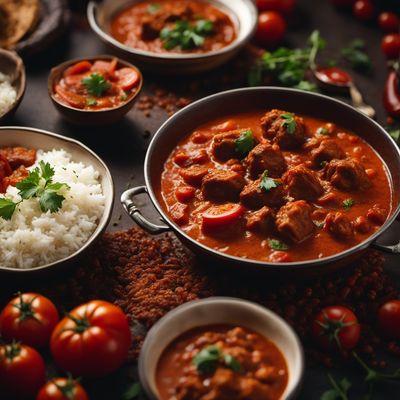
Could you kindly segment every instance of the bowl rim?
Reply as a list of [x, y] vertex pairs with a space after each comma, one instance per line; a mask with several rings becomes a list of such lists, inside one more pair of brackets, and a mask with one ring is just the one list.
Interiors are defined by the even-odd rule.
[[[305, 366], [305, 359], [303, 346], [297, 334], [291, 326], [280, 316], [268, 308], [255, 302], [240, 298], [228, 296], [213, 296], [205, 298], [193, 300], [182, 304], [167, 313], [157, 321], [147, 333], [139, 355], [138, 366], [140, 380], [145, 390], [153, 399], [155, 394], [148, 380], [148, 375], [146, 369], [146, 359], [151, 355], [153, 342], [157, 341], [159, 328], [172, 323], [177, 316], [184, 314], [189, 314], [193, 308], [206, 308], [212, 304], [239, 306], [247, 308], [249, 313], [263, 314], [264, 317], [272, 322], [275, 326], [279, 326], [282, 334], [291, 340], [297, 350], [297, 355], [299, 359], [299, 369], [293, 378], [294, 382], [291, 391], [286, 393], [290, 380], [289, 380], [284, 393], [287, 399], [291, 399], [297, 394], [301, 387], [304, 376]], [[278, 348], [286, 360], [289, 376], [294, 376], [291, 373], [293, 367], [287, 362], [286, 351], [274, 343]], [[163, 352], [169, 344], [175, 339], [186, 332], [188, 330], [180, 330], [168, 344], [163, 348]], [[236, 325], [247, 327], [239, 322]], [[261, 336], [266, 337], [265, 334], [258, 332]], [[197, 327], [207, 326], [201, 324]]]
[[0, 272], [25, 273], [31, 273], [46, 270], [55, 267], [59, 264], [70, 261], [75, 258], [87, 249], [91, 245], [94, 240], [98, 238], [106, 228], [111, 218], [114, 203], [115, 191], [114, 182], [111, 173], [106, 164], [95, 152], [78, 140], [48, 131], [36, 128], [20, 126], [0, 126], [0, 136], [2, 131], [8, 130], [21, 131], [26, 131], [35, 134], [47, 136], [76, 145], [84, 150], [101, 164], [104, 169], [106, 174], [105, 178], [108, 183], [112, 198], [108, 206], [105, 204], [104, 212], [95, 230], [84, 244], [83, 246], [68, 256], [49, 263], [26, 269], [23, 268], [7, 267], [0, 265]]
[[234, 264], [241, 263], [250, 266], [278, 268], [282, 271], [291, 269], [296, 265], [296, 270], [303, 269], [322, 264], [333, 263], [353, 254], [365, 249], [385, 231], [395, 220], [400, 213], [400, 198], [391, 215], [379, 229], [363, 241], [352, 247], [341, 252], [325, 257], [308, 260], [276, 263], [235, 256], [216, 250], [197, 241], [186, 233], [176, 224], [171, 219], [161, 205], [154, 191], [151, 181], [150, 171], [151, 159], [156, 150], [158, 140], [170, 126], [174, 124], [176, 119], [189, 115], [200, 106], [205, 106], [212, 100], [222, 98], [239, 93], [250, 92], [256, 93], [262, 91], [275, 92], [296, 93], [300, 95], [319, 98], [322, 102], [327, 102], [334, 106], [345, 108], [354, 113], [358, 114], [363, 118], [367, 119], [391, 144], [399, 159], [400, 159], [400, 148], [382, 126], [372, 119], [348, 104], [340, 100], [319, 93], [309, 92], [291, 88], [272, 86], [260, 86], [256, 87], [250, 87], [233, 89], [216, 93], [198, 100], [190, 104], [177, 112], [163, 123], [154, 135], [148, 147], [144, 162], [144, 174], [146, 187], [152, 203], [160, 215], [162, 220], [180, 236], [192, 245], [199, 248], [205, 253], [223, 260], [232, 262]]
[[[115, 111], [125, 107], [135, 101], [142, 89], [143, 85], [143, 75], [140, 69], [135, 65], [116, 56], [107, 54], [98, 55], [78, 58], [65, 61], [51, 68], [47, 81], [48, 94], [52, 101], [64, 108], [83, 114], [102, 114]], [[124, 67], [128, 67], [134, 69], [139, 74], [140, 80], [137, 90], [131, 98], [116, 107], [95, 110], [87, 109], [79, 109], [63, 103], [56, 98], [54, 90], [54, 82], [57, 74], [65, 71], [70, 66], [81, 61], [107, 60], [109, 59], [117, 59], [117, 65], [121, 63]]]
[[[98, 7], [101, 7], [101, 3], [99, 4], [92, 0], [88, 3], [87, 10], [87, 17], [91, 28], [101, 39], [119, 49], [133, 55], [142, 56], [149, 59], [169, 61], [202, 60], [219, 56], [229, 53], [239, 48], [247, 42], [256, 31], [257, 25], [258, 12], [255, 5], [252, 0], [240, 0], [247, 8], [252, 18], [252, 20], [247, 33], [240, 39], [238, 37], [230, 44], [218, 50], [202, 53], [158, 53], [134, 48], [121, 43], [101, 28], [97, 21], [96, 14]], [[218, 6], [219, 0], [213, 0]], [[243, 28], [239, 25], [239, 32]]]

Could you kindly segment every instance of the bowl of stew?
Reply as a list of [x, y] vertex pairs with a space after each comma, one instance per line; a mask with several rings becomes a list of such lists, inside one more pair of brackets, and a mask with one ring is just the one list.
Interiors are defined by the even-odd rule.
[[105, 0], [98, 4], [93, 1], [89, 3], [87, 12], [90, 25], [96, 34], [107, 44], [126, 58], [132, 60], [139, 65], [144, 68], [164, 73], [181, 74], [196, 73], [217, 67], [231, 58], [245, 45], [255, 31], [257, 22], [257, 12], [252, 0], [117, 0]]
[[113, 123], [119, 120], [132, 108], [137, 97], [141, 90], [143, 79], [140, 70], [135, 66], [114, 56], [104, 55], [71, 60], [52, 68], [48, 80], [48, 93], [55, 107], [65, 119], [72, 123], [82, 125], [100, 125]]
[[[151, 233], [173, 230], [184, 243], [198, 254], [210, 257], [219, 264], [279, 272], [307, 270], [325, 271], [327, 265], [336, 266], [344, 265], [372, 245], [391, 252], [399, 252], [399, 246], [380, 246], [376, 241], [381, 234], [386, 231], [399, 213], [400, 165], [400, 153], [396, 144], [383, 128], [374, 121], [343, 102], [318, 94], [284, 88], [262, 87], [227, 91], [199, 100], [176, 114], [159, 129], [148, 149], [144, 168], [146, 185], [128, 190], [122, 196], [122, 202], [133, 219]], [[147, 222], [136, 205], [135, 195], [146, 192], [165, 223], [161, 225]]]
[[146, 337], [139, 359], [139, 371], [141, 382], [148, 396], [152, 399], [163, 400], [191, 398], [229, 398], [245, 398], [251, 400], [266, 399], [275, 400], [296, 398], [301, 386], [304, 368], [303, 351], [297, 336], [289, 325], [273, 312], [257, 304], [234, 298], [212, 297], [207, 299], [193, 301], [182, 305], [170, 312], [154, 325]]

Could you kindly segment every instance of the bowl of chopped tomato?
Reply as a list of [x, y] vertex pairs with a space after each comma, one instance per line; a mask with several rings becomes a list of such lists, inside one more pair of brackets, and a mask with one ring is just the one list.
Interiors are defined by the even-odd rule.
[[132, 107], [141, 89], [143, 80], [140, 70], [132, 64], [112, 56], [106, 55], [67, 61], [53, 68], [50, 73], [48, 80], [48, 91], [51, 99], [56, 108], [65, 119], [72, 123], [82, 125], [100, 125], [113, 123], [122, 118]]

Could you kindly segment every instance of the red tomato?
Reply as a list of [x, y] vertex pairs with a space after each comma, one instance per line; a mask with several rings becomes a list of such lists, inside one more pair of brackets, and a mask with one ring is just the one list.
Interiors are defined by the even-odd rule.
[[14, 339], [34, 347], [41, 347], [46, 346], [49, 342], [50, 337], [59, 320], [58, 312], [54, 304], [48, 299], [41, 295], [33, 293], [21, 294], [9, 302], [0, 314], [0, 331], [3, 338], [8, 341]]
[[81, 61], [71, 66], [64, 71], [64, 76], [66, 76], [77, 75], [90, 70], [92, 66], [92, 64], [88, 61]]
[[331, 0], [331, 3], [335, 6], [341, 8], [348, 8], [352, 7], [356, 0]]
[[90, 400], [86, 392], [83, 388], [77, 381], [70, 378], [54, 378], [42, 387], [37, 395], [36, 400]]
[[258, 43], [265, 46], [273, 46], [279, 43], [283, 38], [285, 34], [286, 30], [286, 23], [282, 16], [276, 12], [272, 11], [261, 12], [258, 18], [258, 27], [256, 32], [255, 37]]
[[276, 11], [284, 14], [288, 14], [292, 12], [294, 9], [296, 5], [296, 0], [256, 0], [256, 4], [259, 11]]
[[379, 15], [379, 20], [378, 18], [380, 28], [384, 31], [389, 32], [397, 32], [399, 31], [400, 21], [399, 17], [394, 13], [392, 12], [384, 12]]
[[363, 21], [367, 21], [372, 19], [374, 15], [374, 8], [372, 4], [369, 0], [359, 0], [354, 3], [353, 10], [354, 15], [359, 19]]
[[400, 34], [396, 33], [397, 34], [389, 34], [385, 36], [382, 40], [381, 45], [383, 51], [387, 58], [395, 59], [399, 57], [400, 55]]
[[116, 71], [115, 70], [115, 75], [119, 81], [119, 83], [122, 89], [126, 91], [131, 89], [138, 84], [138, 83], [140, 79], [139, 73], [135, 70], [131, 68], [125, 67], [127, 68], [122, 68]]
[[226, 203], [228, 204], [216, 205], [211, 207], [203, 213], [202, 218], [202, 227], [205, 229], [213, 229], [223, 227], [237, 220], [242, 216], [244, 209], [240, 204]]
[[98, 377], [107, 375], [122, 365], [126, 357], [131, 344], [131, 336], [127, 317], [119, 307], [105, 301], [95, 300], [81, 305], [70, 312], [56, 327], [51, 338], [51, 350], [54, 360], [60, 367], [76, 376], [85, 376]]
[[354, 313], [348, 308], [341, 306], [331, 306], [323, 309], [315, 318], [312, 328], [312, 335], [318, 342], [323, 349], [333, 349], [338, 347], [345, 350], [352, 350], [357, 344], [360, 337], [360, 326]]
[[45, 381], [45, 364], [39, 353], [34, 349], [28, 346], [14, 343], [10, 345], [0, 346], [0, 389], [1, 398], [9, 400], [16, 399], [30, 399], [35, 396], [38, 391]]
[[387, 302], [380, 307], [378, 311], [378, 322], [379, 326], [384, 334], [389, 337], [396, 339], [400, 339], [400, 300], [392, 300]]
[[60, 97], [62, 101], [66, 102], [69, 105], [76, 108], [82, 109], [84, 108], [86, 104], [86, 100], [85, 96], [79, 95], [72, 92], [68, 91], [61, 87], [62, 86], [58, 84], [56, 85], [55, 86], [55, 90], [56, 94]]

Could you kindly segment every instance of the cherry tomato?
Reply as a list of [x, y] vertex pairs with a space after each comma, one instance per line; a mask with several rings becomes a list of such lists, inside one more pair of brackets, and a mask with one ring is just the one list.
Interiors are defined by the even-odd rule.
[[389, 337], [396, 339], [400, 339], [400, 300], [390, 300], [381, 306], [378, 311], [378, 322], [379, 326], [384, 334]]
[[280, 13], [287, 14], [292, 13], [296, 5], [296, 0], [256, 0], [256, 4], [259, 11], [276, 11]]
[[355, 2], [357, 0], [331, 0], [331, 3], [335, 6], [339, 8], [351, 8]]
[[115, 70], [115, 75], [119, 81], [121, 88], [126, 91], [131, 89], [138, 84], [138, 83], [140, 79], [139, 73], [135, 70], [131, 68], [125, 67], [127, 68], [122, 68], [116, 71]]
[[400, 24], [400, 20], [398, 16], [394, 13], [390, 12], [384, 12], [380, 14], [378, 19], [380, 28], [384, 31], [389, 32], [398, 32]]
[[282, 16], [276, 12], [272, 11], [261, 12], [258, 19], [258, 27], [256, 32], [255, 37], [258, 43], [265, 46], [273, 46], [279, 43], [283, 38], [285, 34], [286, 30], [286, 23]]
[[359, 0], [354, 3], [353, 8], [353, 12], [355, 16], [359, 19], [363, 21], [368, 21], [372, 19], [374, 15], [374, 8], [372, 4], [369, 0]]
[[51, 338], [51, 350], [54, 360], [60, 367], [76, 376], [85, 376], [98, 377], [107, 375], [122, 365], [126, 357], [131, 344], [131, 336], [127, 317], [119, 307], [104, 301], [94, 300], [79, 306], [70, 312], [56, 327]]
[[0, 390], [1, 398], [9, 400], [16, 399], [20, 400], [25, 399], [30, 399], [35, 396], [38, 391], [45, 381], [45, 364], [39, 353], [34, 349], [25, 345], [13, 343], [14, 344], [0, 346]]
[[400, 34], [396, 33], [397, 34], [389, 34], [385, 36], [382, 40], [381, 45], [383, 51], [387, 58], [395, 59], [399, 57], [400, 55]]
[[42, 387], [37, 395], [36, 400], [90, 400], [86, 392], [83, 388], [77, 381], [70, 378], [54, 378]]
[[202, 218], [202, 225], [203, 229], [210, 229], [223, 227], [237, 220], [243, 215], [244, 209], [240, 204], [226, 203], [228, 204], [216, 205], [211, 207], [203, 213]]
[[323, 309], [315, 318], [312, 328], [312, 334], [322, 348], [326, 350], [333, 349], [338, 347], [345, 350], [352, 350], [357, 344], [360, 337], [360, 326], [354, 313], [348, 308], [341, 306], [330, 306]]
[[59, 320], [58, 312], [54, 304], [47, 298], [41, 295], [33, 293], [20, 294], [20, 295], [9, 302], [0, 314], [0, 331], [3, 338], [8, 341], [14, 339], [34, 347], [42, 347], [48, 344], [52, 333]]
[[66, 76], [77, 75], [90, 70], [92, 66], [92, 64], [88, 61], [81, 61], [67, 68], [64, 72], [64, 76]]

